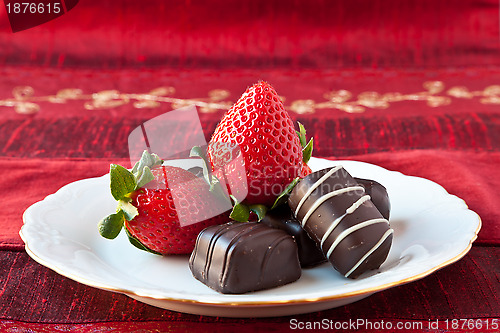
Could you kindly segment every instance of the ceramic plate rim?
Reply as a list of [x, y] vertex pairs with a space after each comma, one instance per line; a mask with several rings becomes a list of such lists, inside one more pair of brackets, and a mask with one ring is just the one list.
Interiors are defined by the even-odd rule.
[[[174, 303], [216, 306], [216, 307], [239, 306], [252, 307], [259, 306], [269, 306], [292, 305], [333, 301], [355, 297], [359, 297], [364, 295], [368, 296], [374, 293], [421, 279], [459, 260], [465, 256], [471, 248], [474, 241], [476, 240], [482, 224], [481, 218], [474, 212], [473, 212], [477, 218], [477, 228], [465, 248], [454, 257], [447, 260], [427, 270], [400, 280], [394, 281], [368, 288], [338, 294], [307, 298], [263, 301], [259, 300], [254, 301], [250, 300], [241, 301], [236, 299], [233, 295], [227, 295], [227, 301], [219, 301], [184, 298], [161, 295], [157, 295], [124, 288], [117, 288], [113, 286], [94, 281], [85, 277], [75, 275], [64, 270], [64, 269], [44, 258], [30, 249], [30, 239], [24, 235], [23, 231], [26, 225], [32, 221], [30, 214], [34, 206], [43, 205], [45, 200], [65, 188], [80, 182], [107, 177], [108, 175], [84, 179], [73, 182], [66, 185], [54, 193], [28, 207], [23, 214], [23, 226], [19, 233], [25, 245], [25, 249], [29, 256], [40, 264], [56, 272], [61, 275], [83, 284], [100, 289], [124, 294], [140, 300], [145, 299], [164, 301]], [[456, 197], [450, 194], [441, 186], [431, 181], [424, 178], [405, 175], [397, 171], [391, 171], [376, 165], [364, 162], [348, 160], [330, 160], [326, 159], [312, 158], [311, 162], [325, 161], [338, 164], [347, 163], [363, 164], [373, 168], [377, 168], [382, 172], [388, 172], [394, 175], [421, 179], [439, 186], [445, 193], [451, 196]], [[458, 198], [464, 203], [464, 210], [470, 210], [462, 199]]]

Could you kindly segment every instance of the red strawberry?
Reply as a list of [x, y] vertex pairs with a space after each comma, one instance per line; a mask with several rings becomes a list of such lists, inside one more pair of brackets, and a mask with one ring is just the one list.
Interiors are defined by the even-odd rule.
[[312, 171], [310, 167], [305, 163], [304, 163], [302, 168], [300, 178], [303, 178], [308, 175], [312, 173]]
[[[110, 174], [111, 178], [111, 188], [113, 195], [119, 202], [119, 209], [117, 213], [113, 214], [102, 220], [99, 226], [101, 235], [107, 238], [115, 238], [124, 224], [131, 243], [144, 250], [161, 254], [188, 254], [192, 252], [198, 233], [208, 226], [227, 222], [227, 216], [219, 214], [224, 210], [221, 204], [209, 190], [209, 186], [204, 180], [181, 168], [144, 164], [150, 171], [140, 171], [140, 167], [134, 174], [117, 165], [112, 165]], [[141, 174], [150, 173], [145, 184], [141, 183]]]
[[[216, 129], [208, 145], [207, 155], [214, 171], [218, 175], [218, 170], [223, 170], [232, 195], [248, 204], [262, 204], [271, 206], [277, 197], [295, 178], [300, 176], [303, 165], [302, 147], [291, 118], [284, 108], [280, 98], [272, 86], [265, 82], [260, 82], [246, 90], [234, 106], [226, 112]], [[246, 197], [242, 198], [241, 193], [247, 193]]]

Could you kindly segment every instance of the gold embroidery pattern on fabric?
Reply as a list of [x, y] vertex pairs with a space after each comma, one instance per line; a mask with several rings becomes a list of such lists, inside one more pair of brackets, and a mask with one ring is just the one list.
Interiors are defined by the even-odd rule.
[[[20, 86], [14, 88], [12, 92], [13, 98], [0, 99], [0, 106], [12, 107], [16, 113], [28, 115], [41, 111], [41, 103], [65, 104], [69, 101], [83, 101], [83, 107], [88, 111], [110, 109], [130, 104], [137, 109], [148, 109], [157, 108], [165, 104], [170, 104], [171, 108], [175, 109], [194, 104], [203, 113], [210, 113], [229, 109], [235, 102], [230, 100], [231, 95], [229, 91], [224, 89], [215, 89], [208, 92], [208, 96], [203, 98], [178, 98], [173, 96], [177, 90], [173, 87], [158, 87], [147, 93], [123, 93], [117, 90], [105, 90], [86, 95], [82, 90], [71, 88], [59, 90], [55, 95], [43, 96], [35, 96], [33, 87], [28, 86]], [[348, 113], [362, 113], [369, 109], [387, 109], [394, 103], [405, 101], [416, 101], [425, 102], [428, 106], [433, 108], [451, 104], [454, 99], [471, 99], [478, 98], [481, 104], [500, 104], [500, 85], [490, 85], [483, 90], [471, 91], [465, 86], [455, 86], [446, 90], [443, 81], [428, 81], [423, 83], [424, 91], [406, 94], [397, 92], [381, 93], [373, 91], [362, 92], [354, 98], [352, 92], [345, 90], [336, 90], [323, 93], [324, 102], [318, 102], [312, 99], [293, 100], [285, 108], [297, 114], [311, 114], [323, 109], [336, 109]]]
[[[452, 101], [451, 97], [464, 98], [452, 92], [461, 87], [454, 87], [446, 91], [446, 95], [439, 95], [445, 91], [444, 83], [440, 81], [429, 81], [422, 84], [425, 91], [407, 94], [403, 94], [398, 92], [393, 92], [381, 94], [373, 91], [363, 92], [357, 95], [357, 99], [352, 101], [352, 93], [346, 90], [331, 91], [324, 94], [323, 97], [328, 101], [319, 103], [312, 100], [297, 100], [291, 103], [290, 109], [299, 114], [313, 113], [319, 109], [337, 109], [349, 113], [361, 113], [366, 111], [366, 108], [375, 109], [388, 109], [392, 103], [404, 101], [425, 101], [429, 107], [437, 107], [450, 104]], [[477, 96], [485, 96], [485, 91], [492, 87], [488, 87], [483, 91], [472, 92]], [[497, 97], [500, 97], [499, 93]]]

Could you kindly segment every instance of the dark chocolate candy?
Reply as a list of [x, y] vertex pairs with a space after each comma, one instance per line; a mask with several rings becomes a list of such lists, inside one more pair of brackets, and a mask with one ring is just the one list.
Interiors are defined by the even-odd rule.
[[208, 227], [198, 235], [195, 248], [191, 255], [189, 262], [189, 267], [194, 277], [216, 291], [226, 294], [238, 294], [280, 286], [298, 280], [302, 274], [297, 252], [297, 246], [293, 238], [283, 230], [275, 229], [260, 223], [245, 222], [247, 223], [230, 223]]
[[385, 219], [366, 194], [363, 186], [359, 185], [353, 177], [339, 165], [333, 168], [325, 169], [312, 173], [301, 180], [294, 188], [289, 197], [288, 202], [295, 216], [309, 235], [319, 246], [330, 263], [343, 275], [350, 278], [355, 278], [366, 271], [378, 268], [386, 259], [392, 243], [393, 231], [389, 226], [389, 222]]
[[[299, 260], [302, 267], [311, 267], [323, 263], [326, 259], [322, 251], [302, 227], [300, 223], [294, 216], [289, 206], [285, 204], [277, 207], [267, 212], [261, 222], [272, 227], [284, 230], [294, 237], [297, 243]], [[364, 188], [367, 195], [370, 195], [372, 201], [384, 218], [389, 219], [390, 211], [390, 203], [386, 188], [376, 181], [358, 178], [354, 178], [358, 184]]]
[[265, 224], [271, 227], [280, 229], [285, 231], [292, 236], [293, 236], [297, 244], [299, 261], [302, 267], [309, 267], [314, 266], [326, 261], [325, 257], [314, 241], [310, 238], [306, 231], [302, 227], [299, 221], [294, 217], [290, 208], [287, 204], [283, 204], [267, 212], [264, 218], [260, 222]]
[[372, 203], [374, 204], [385, 219], [389, 220], [391, 207], [390, 202], [387, 191], [385, 187], [379, 183], [373, 180], [358, 178], [354, 178], [358, 184], [364, 187], [366, 194], [370, 196]]

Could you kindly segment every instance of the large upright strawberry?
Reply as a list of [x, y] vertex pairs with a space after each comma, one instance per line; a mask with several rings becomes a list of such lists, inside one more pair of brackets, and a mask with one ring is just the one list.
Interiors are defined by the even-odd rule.
[[251, 205], [260, 204], [270, 207], [278, 197], [294, 179], [303, 175], [305, 157], [306, 162], [311, 155], [312, 142], [306, 150], [309, 156], [303, 156], [303, 148], [308, 145], [301, 144], [301, 138], [302, 127], [298, 136], [291, 118], [285, 109], [280, 98], [272, 86], [266, 82], [261, 81], [246, 90], [240, 98], [225, 114], [215, 130], [208, 146], [207, 155], [214, 172], [219, 178], [223, 176], [230, 192], [239, 201]]
[[118, 202], [117, 212], [102, 219], [99, 224], [99, 232], [104, 238], [114, 239], [124, 227], [131, 243], [140, 249], [159, 254], [188, 254], [192, 252], [198, 233], [208, 226], [227, 222], [227, 215], [221, 214], [225, 208], [222, 203], [210, 190], [210, 186], [204, 180], [181, 168], [161, 165], [162, 161], [156, 155], [145, 152], [140, 160], [131, 171], [113, 163], [110, 168], [110, 185], [111, 193]]

